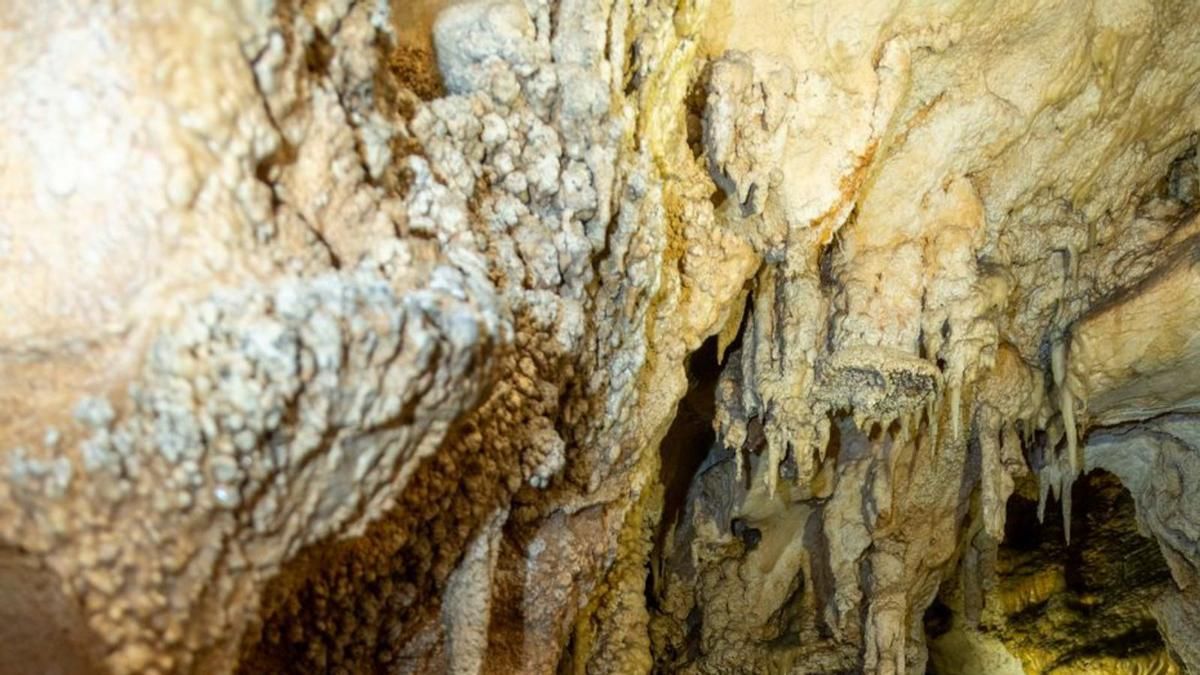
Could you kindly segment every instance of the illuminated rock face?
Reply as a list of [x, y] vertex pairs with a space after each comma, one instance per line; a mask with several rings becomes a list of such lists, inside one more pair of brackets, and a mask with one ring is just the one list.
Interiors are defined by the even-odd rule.
[[963, 613], [948, 612], [945, 605], [936, 605], [926, 616], [930, 645], [930, 658], [935, 672], [1181, 673], [1164, 646], [1154, 609], [1157, 598], [1173, 585], [1170, 572], [1155, 540], [1138, 535], [1138, 510], [1133, 496], [1113, 474], [1096, 471], [1081, 478], [1076, 491], [1077, 505], [1072, 518], [1073, 540], [1070, 546], [1065, 545], [1063, 525], [1054, 519], [1038, 524], [1036, 494], [1030, 482], [1023, 482], [1024, 492], [1010, 499], [1005, 539], [998, 552], [985, 606], [977, 624], [966, 620]]
[[[1200, 355], [1196, 139], [1200, 110], [1200, 5], [1162, 0], [904, 3], [767, 0], [403, 0], [179, 2], [8, 4], [0, 46], [0, 188], [0, 547], [0, 605], [47, 607], [26, 626], [0, 627], [0, 644], [21, 644], [29, 664], [55, 663], [80, 672], [697, 672], [924, 672], [926, 610], [940, 597], [965, 645], [1004, 616], [997, 563], [1009, 497], [1023, 488], [1072, 519], [1072, 487], [1083, 471], [1105, 468], [1130, 492], [1140, 529], [1158, 544], [1171, 578], [1152, 611], [1175, 659], [1197, 670]], [[989, 642], [991, 663], [1014, 666], [1018, 649]], [[70, 639], [39, 643], [52, 628]]]

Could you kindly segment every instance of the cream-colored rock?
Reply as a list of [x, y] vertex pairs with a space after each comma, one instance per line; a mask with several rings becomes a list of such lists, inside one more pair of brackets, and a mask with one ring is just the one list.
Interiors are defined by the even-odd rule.
[[[925, 607], [957, 582], [967, 623], [977, 619], [1008, 500], [1028, 463], [1069, 515], [1072, 481], [1088, 465], [1110, 465], [1134, 492], [1150, 532], [1162, 542], [1182, 588], [1197, 557], [1188, 509], [1196, 443], [1111, 445], [1090, 429], [1195, 412], [1198, 353], [1194, 142], [1200, 122], [1200, 6], [1171, 0], [1035, 0], [1027, 3], [745, 0], [419, 0], [415, 1], [173, 2], [6, 4], [0, 35], [0, 385], [0, 545], [23, 551], [79, 615], [46, 619], [96, 637], [111, 672], [650, 672], [923, 672]], [[1177, 593], [1159, 610], [1169, 640], [1182, 641], [1193, 594]], [[686, 406], [716, 437], [668, 433]], [[708, 338], [717, 356], [703, 387], [695, 381]]]
[[1200, 412], [1200, 331], [1200, 267], [1196, 263], [1198, 241], [1189, 240], [1179, 246], [1168, 263], [1151, 277], [1093, 309], [1072, 326], [1067, 354], [1068, 381], [1071, 393], [1080, 403], [1080, 422], [1104, 426], [1151, 418], [1169, 412]]

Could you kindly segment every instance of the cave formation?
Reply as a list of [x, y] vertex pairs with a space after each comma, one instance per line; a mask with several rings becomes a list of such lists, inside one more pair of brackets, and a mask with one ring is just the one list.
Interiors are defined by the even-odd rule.
[[589, 673], [1200, 673], [1200, 4], [1189, 0], [866, 0], [136, 0], [120, 2], [0, 0], [0, 601], [0, 673]]

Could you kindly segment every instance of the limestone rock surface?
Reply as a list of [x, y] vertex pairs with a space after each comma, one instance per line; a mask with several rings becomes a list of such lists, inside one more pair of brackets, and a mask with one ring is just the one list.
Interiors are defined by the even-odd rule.
[[[107, 673], [904, 673], [1038, 670], [1069, 650], [1025, 648], [1007, 599], [1024, 583], [1058, 604], [1082, 601], [1055, 585], [1055, 569], [1109, 569], [1120, 550], [1089, 539], [1146, 536], [1146, 582], [1128, 595], [1093, 595], [1153, 645], [1123, 661], [1114, 650], [1103, 667], [1200, 669], [1200, 167], [1200, 4], [1181, 0], [867, 0], [133, 0], [121, 3], [0, 1], [0, 490], [0, 605], [30, 616], [0, 626], [0, 669]], [[1057, 524], [1063, 541], [1018, 556], [1008, 516], [1023, 503]], [[1037, 625], [1066, 631], [1078, 616], [1058, 614]], [[1069, 648], [1086, 651], [1117, 634], [1100, 631]], [[1097, 552], [1093, 568], [1060, 562], [1080, 551]], [[1089, 506], [1111, 510], [1114, 526], [1086, 519]]]

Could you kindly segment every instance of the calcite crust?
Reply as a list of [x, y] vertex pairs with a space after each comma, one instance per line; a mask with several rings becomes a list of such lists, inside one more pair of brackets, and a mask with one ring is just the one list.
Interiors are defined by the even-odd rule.
[[[926, 610], [947, 606], [955, 625], [935, 646], [934, 667], [1015, 669], [1062, 656], [1007, 644], [1003, 545], [1013, 496], [1059, 506], [1068, 543], [1079, 476], [1103, 469], [1131, 496], [1139, 531], [1156, 542], [1171, 579], [1151, 609], [1166, 647], [1128, 661], [1128, 668], [1200, 668], [1200, 217], [1200, 4], [1175, 0], [1033, 0], [1021, 3], [788, 0], [262, 0], [9, 3], [0, 14], [0, 494], [0, 605], [47, 607], [21, 630], [0, 627], [4, 667], [117, 673], [328, 672], [577, 673], [926, 672]], [[1041, 599], [1063, 590], [1055, 574], [1027, 576]], [[67, 634], [63, 650], [27, 634]]]

